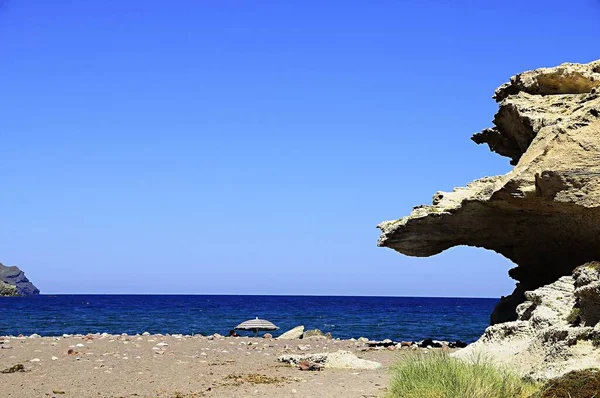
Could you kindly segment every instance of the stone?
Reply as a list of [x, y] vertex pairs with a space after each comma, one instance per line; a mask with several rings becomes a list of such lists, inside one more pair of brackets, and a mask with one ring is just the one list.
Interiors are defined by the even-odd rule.
[[314, 329], [312, 330], [308, 330], [303, 333], [301, 338], [304, 339], [314, 337], [332, 339], [332, 337], [331, 333], [324, 333], [319, 329]]
[[305, 329], [303, 325], [299, 325], [301, 326], [297, 326], [292, 329], [285, 332], [281, 335], [276, 338], [279, 339], [283, 339], [281, 340], [290, 339], [297, 339], [301, 338], [303, 334]]
[[370, 341], [366, 342], [366, 345], [370, 347], [389, 347], [398, 344], [389, 339], [384, 339], [386, 340], [378, 341]]
[[451, 348], [462, 348], [467, 347], [468, 344], [459, 340], [455, 341], [457, 342], [451, 342], [447, 345]]
[[265, 333], [263, 336], [263, 338], [267, 339], [271, 339], [273, 338], [272, 334], [268, 333]]
[[441, 342], [429, 338], [422, 341], [417, 345], [422, 348], [441, 348], [444, 344]]
[[[17, 295], [23, 296], [39, 294], [40, 292], [25, 276], [24, 272], [15, 266], [6, 266], [0, 263], [0, 282], [4, 282], [0, 285], [0, 289], [7, 284], [15, 287], [17, 291]], [[0, 295], [2, 295], [1, 290]]]
[[466, 361], [472, 361], [482, 357], [488, 358], [501, 365], [509, 367], [520, 375], [539, 380], [557, 377], [574, 370], [579, 370], [596, 367], [600, 356], [600, 329], [595, 328], [599, 325], [600, 302], [598, 292], [590, 294], [600, 282], [600, 263], [592, 262], [576, 268], [571, 276], [565, 276], [553, 283], [524, 293], [526, 300], [517, 307], [518, 320], [496, 324], [489, 327], [478, 341], [450, 355]]
[[351, 352], [340, 350], [332, 353], [323, 353], [299, 355], [285, 355], [278, 357], [278, 361], [297, 366], [304, 361], [311, 363], [322, 365], [325, 368], [350, 369], [376, 369], [382, 366], [379, 362], [365, 360], [359, 358]]
[[150, 336], [150, 333], [148, 332], [144, 332], [143, 331], [142, 336]]
[[600, 60], [585, 64], [566, 63], [552, 68], [543, 68], [519, 74], [496, 90], [494, 97], [500, 108], [494, 119], [494, 126], [474, 135], [471, 139], [478, 144], [486, 144], [492, 151], [509, 158], [515, 168], [505, 175], [482, 178], [452, 192], [439, 192], [434, 195], [432, 205], [416, 206], [410, 215], [398, 220], [382, 222], [378, 227], [382, 232], [377, 245], [395, 250], [406, 255], [424, 257], [434, 255], [455, 246], [464, 245], [485, 248], [497, 252], [517, 264], [508, 274], [518, 282], [513, 293], [500, 301], [491, 317], [491, 324], [517, 320], [516, 307], [526, 300], [525, 293], [549, 284], [571, 273], [578, 265], [600, 259], [600, 180]]
[[300, 361], [298, 364], [300, 370], [305, 371], [318, 371], [322, 370], [323, 367], [324, 366], [318, 363], [309, 362], [304, 360], [305, 361]]

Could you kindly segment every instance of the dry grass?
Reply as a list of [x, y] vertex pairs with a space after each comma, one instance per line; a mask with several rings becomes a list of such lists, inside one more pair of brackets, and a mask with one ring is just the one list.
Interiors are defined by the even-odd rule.
[[289, 381], [283, 377], [270, 377], [265, 375], [252, 373], [252, 374], [239, 375], [231, 374], [224, 378], [229, 381], [234, 385], [240, 385], [244, 383], [249, 383], [254, 385], [261, 384], [279, 384]]
[[9, 368], [5, 369], [1, 371], [0, 372], [5, 374], [10, 373], [25, 372], [25, 369], [23, 364], [17, 364]]
[[537, 395], [534, 398], [600, 398], [600, 373], [595, 369], [589, 369], [587, 370], [573, 371], [566, 374], [561, 377], [548, 381]]

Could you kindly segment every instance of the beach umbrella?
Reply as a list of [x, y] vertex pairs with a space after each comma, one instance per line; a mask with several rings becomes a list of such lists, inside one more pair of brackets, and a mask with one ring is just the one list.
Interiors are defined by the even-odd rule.
[[235, 327], [235, 330], [249, 330], [253, 331], [255, 336], [258, 334], [258, 331], [270, 331], [280, 329], [271, 322], [266, 320], [260, 319], [257, 316], [256, 319], [247, 320]]

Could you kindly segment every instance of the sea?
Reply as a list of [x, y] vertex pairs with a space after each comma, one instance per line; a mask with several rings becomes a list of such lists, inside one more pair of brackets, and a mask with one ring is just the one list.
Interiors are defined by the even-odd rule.
[[43, 336], [59, 336], [66, 334], [108, 333], [133, 335], [144, 332], [166, 334], [208, 335], [216, 333], [225, 335], [241, 322], [257, 317], [268, 320], [280, 327], [273, 336], [299, 325], [304, 325], [306, 329], [319, 329], [341, 339], [365, 337], [375, 340], [416, 341], [428, 338], [449, 341], [460, 340], [469, 343], [478, 339], [489, 324], [489, 317], [498, 299], [479, 298], [304, 296], [213, 295], [38, 295], [25, 297], [0, 298], [0, 335], [30, 335], [36, 333]]

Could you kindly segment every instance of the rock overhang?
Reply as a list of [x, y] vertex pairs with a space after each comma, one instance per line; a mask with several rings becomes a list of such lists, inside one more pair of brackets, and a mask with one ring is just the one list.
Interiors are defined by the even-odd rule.
[[501, 86], [494, 95], [500, 107], [494, 119], [494, 126], [474, 135], [471, 139], [479, 144], [487, 144], [491, 150], [511, 159], [514, 169], [505, 175], [482, 178], [452, 192], [438, 192], [434, 196], [432, 205], [415, 207], [410, 215], [398, 220], [384, 222], [378, 225], [382, 233], [377, 244], [411, 256], [431, 256], [458, 245], [481, 247], [500, 253], [517, 265], [508, 274], [519, 282], [513, 295], [500, 304], [492, 318], [492, 323], [516, 319], [516, 306], [524, 300], [524, 291], [537, 288], [570, 273], [579, 264], [600, 259], [600, 60], [587, 64], [563, 64], [554, 68], [543, 68], [513, 76], [510, 82]]

